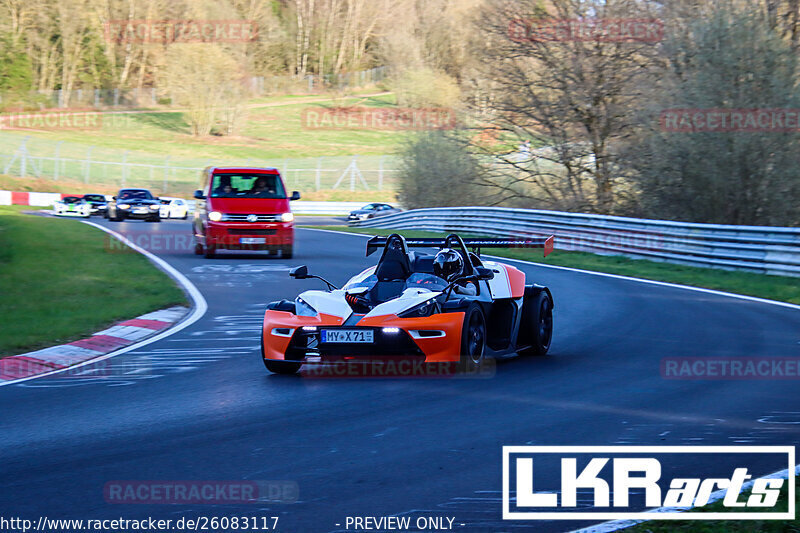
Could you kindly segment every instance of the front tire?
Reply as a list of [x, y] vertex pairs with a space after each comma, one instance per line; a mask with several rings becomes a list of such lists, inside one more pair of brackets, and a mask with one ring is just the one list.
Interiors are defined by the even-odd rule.
[[552, 299], [547, 291], [542, 290], [536, 294], [524, 297], [520, 330], [520, 345], [527, 346], [519, 351], [520, 355], [535, 355], [542, 356], [547, 354], [551, 344], [553, 328], [553, 318], [552, 314], [553, 304]]
[[480, 368], [483, 364], [485, 360], [486, 332], [486, 322], [483, 312], [479, 304], [473, 304], [466, 310], [462, 332], [460, 363], [463, 371], [469, 371]]
[[286, 246], [281, 249], [281, 258], [284, 259], [291, 259], [293, 256], [293, 245], [288, 245], [290, 246]]
[[216, 248], [212, 246], [206, 245], [204, 249], [204, 255], [206, 259], [213, 259], [216, 255]]

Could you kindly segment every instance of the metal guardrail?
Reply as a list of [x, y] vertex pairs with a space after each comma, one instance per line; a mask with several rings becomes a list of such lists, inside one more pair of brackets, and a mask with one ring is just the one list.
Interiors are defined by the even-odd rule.
[[800, 228], [703, 224], [551, 211], [484, 207], [464, 207], [460, 208], [433, 208], [419, 209], [351, 223], [359, 227], [392, 228], [444, 232], [455, 231], [469, 234], [514, 237], [555, 234], [555, 249], [582, 251], [608, 255], [619, 255], [687, 265], [751, 271], [766, 274], [800, 277]]

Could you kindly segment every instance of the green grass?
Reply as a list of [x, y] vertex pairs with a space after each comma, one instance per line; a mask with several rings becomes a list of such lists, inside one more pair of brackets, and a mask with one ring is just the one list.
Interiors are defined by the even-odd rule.
[[[594, 271], [700, 287], [800, 304], [800, 282], [797, 278], [669, 264], [641, 259], [632, 259], [621, 256], [607, 256], [588, 253], [556, 250], [546, 258], [542, 257], [541, 250], [507, 249], [509, 250], [491, 250], [490, 254], [509, 258]], [[315, 226], [316, 228], [379, 235], [386, 235], [395, 232], [408, 236], [422, 237], [444, 235], [430, 232], [366, 228], [353, 228], [341, 226]]]
[[188, 303], [183, 293], [168, 276], [156, 268], [144, 257], [139, 254], [108, 251], [108, 234], [77, 221], [25, 215], [21, 206], [0, 206], [0, 324], [0, 358], [85, 337], [116, 322], [173, 305]]
[[[762, 533], [787, 533], [800, 531], [800, 518], [792, 521], [778, 520], [757, 520], [737, 521], [733, 520], [695, 521], [649, 521], [623, 530], [629, 533], [664, 533], [681, 532], [704, 533], [720, 533], [724, 532], [737, 533], [757, 532]], [[694, 513], [721, 512], [730, 512], [730, 509], [724, 507], [721, 500], [710, 505], [688, 511]], [[770, 509], [764, 512], [787, 512], [788, 494], [787, 486], [785, 483], [779, 499], [774, 509]], [[795, 485], [796, 510], [800, 505], [800, 478], [795, 478]], [[758, 509], [748, 508], [743, 512], [758, 512]], [[740, 495], [740, 501], [745, 500]], [[743, 511], [737, 509], [737, 513]]]
[[403, 131], [349, 130], [316, 130], [304, 128], [301, 120], [303, 109], [337, 106], [387, 107], [396, 105], [394, 95], [368, 96], [354, 96], [339, 98], [319, 95], [292, 99], [287, 97], [264, 99], [250, 103], [246, 122], [237, 136], [220, 136], [192, 137], [187, 115], [181, 111], [155, 110], [103, 113], [102, 128], [83, 130], [18, 131], [4, 131], [0, 139], [13, 144], [27, 136], [31, 137], [28, 148], [31, 155], [52, 157], [57, 141], [67, 141], [60, 149], [61, 157], [85, 158], [89, 146], [93, 147], [92, 158], [96, 161], [120, 161], [119, 157], [108, 159], [109, 151], [122, 152], [131, 151], [128, 161], [134, 161], [137, 154], [146, 154], [161, 164], [166, 156], [171, 156], [174, 165], [180, 165], [182, 160], [225, 162], [242, 161], [249, 159], [278, 161], [284, 158], [358, 155], [381, 155], [394, 153], [407, 134]]

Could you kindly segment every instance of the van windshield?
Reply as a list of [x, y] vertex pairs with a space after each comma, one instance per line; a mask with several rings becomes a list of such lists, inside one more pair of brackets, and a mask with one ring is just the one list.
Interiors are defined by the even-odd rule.
[[261, 198], [286, 199], [286, 193], [280, 178], [277, 174], [214, 174], [211, 186], [211, 198]]

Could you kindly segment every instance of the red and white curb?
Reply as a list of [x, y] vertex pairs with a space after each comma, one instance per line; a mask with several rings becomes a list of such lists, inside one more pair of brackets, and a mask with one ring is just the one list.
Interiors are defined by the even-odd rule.
[[187, 307], [177, 306], [146, 314], [121, 322], [90, 337], [62, 345], [55, 346], [36, 351], [0, 359], [0, 384], [30, 378], [75, 366], [118, 350], [154, 335], [181, 320], [188, 312]]
[[[20, 365], [29, 365], [37, 370], [24, 377], [12, 378], [0, 370], [0, 386], [9, 385], [40, 377], [62, 373], [111, 358], [145, 346], [172, 335], [190, 326], [202, 318], [208, 309], [206, 300], [194, 284], [185, 276], [161, 258], [134, 243], [119, 233], [103, 226], [89, 221], [83, 222], [109, 234], [123, 243], [146, 257], [179, 284], [193, 303], [191, 309], [179, 306], [143, 315], [134, 319], [122, 322], [87, 339], [30, 353], [0, 359], [0, 369], [12, 363], [4, 363], [10, 359]], [[142, 335], [143, 330], [149, 333], [148, 337], [138, 340], [134, 337]], [[112, 339], [119, 339], [123, 344], [118, 344]]]

